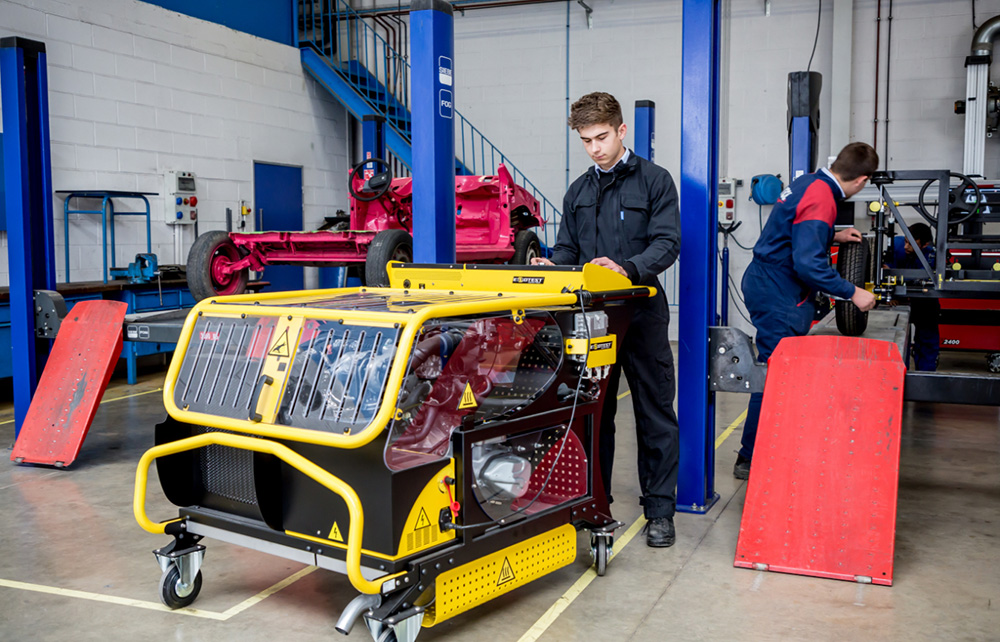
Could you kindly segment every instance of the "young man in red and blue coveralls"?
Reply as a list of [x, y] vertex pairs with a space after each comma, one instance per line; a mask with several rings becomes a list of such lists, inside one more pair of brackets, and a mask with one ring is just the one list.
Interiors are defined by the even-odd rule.
[[[837, 203], [858, 193], [878, 166], [878, 155], [872, 147], [864, 143], [851, 143], [844, 148], [831, 166], [796, 179], [781, 195], [770, 215], [754, 248], [752, 261], [743, 276], [742, 289], [751, 320], [756, 330], [758, 361], [766, 362], [782, 338], [807, 335], [814, 318], [816, 293], [852, 301], [862, 312], [872, 309], [876, 302], [874, 295], [842, 278], [830, 264], [827, 256], [832, 243], [861, 242], [862, 236], [854, 227], [835, 233]], [[763, 393], [752, 393], [744, 426], [741, 446], [733, 472], [737, 479], [748, 479], [763, 397]]]

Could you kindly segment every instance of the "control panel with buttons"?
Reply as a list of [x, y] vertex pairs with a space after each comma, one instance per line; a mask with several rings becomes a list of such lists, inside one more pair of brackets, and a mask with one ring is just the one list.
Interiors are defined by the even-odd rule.
[[197, 220], [198, 212], [197, 207], [199, 200], [197, 192], [197, 185], [195, 176], [192, 172], [178, 171], [166, 171], [165, 178], [165, 220], [167, 224], [173, 225], [192, 224]]

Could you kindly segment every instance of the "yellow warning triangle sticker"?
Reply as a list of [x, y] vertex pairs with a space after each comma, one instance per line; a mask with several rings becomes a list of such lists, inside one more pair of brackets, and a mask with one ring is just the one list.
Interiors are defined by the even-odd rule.
[[508, 558], [506, 556], [502, 565], [497, 583], [497, 587], [515, 580], [515, 576]]
[[417, 530], [431, 526], [431, 523], [424, 509], [422, 507], [413, 530]]
[[470, 383], [467, 383], [460, 402], [458, 406], [458, 409], [474, 408], [478, 406], [473, 392]]
[[335, 521], [327, 538], [334, 541], [342, 542], [343, 544], [344, 541], [337, 523]]
[[269, 356], [280, 357], [290, 357], [289, 348], [288, 328], [286, 328], [281, 336], [272, 347], [268, 353]]

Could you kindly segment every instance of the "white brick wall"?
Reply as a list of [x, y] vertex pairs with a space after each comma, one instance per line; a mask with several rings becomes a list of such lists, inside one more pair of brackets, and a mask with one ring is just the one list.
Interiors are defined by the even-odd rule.
[[[474, 10], [455, 14], [456, 106], [556, 203], [560, 205], [569, 164], [571, 181], [591, 163], [572, 135], [566, 160], [566, 4], [556, 3], [517, 8]], [[747, 182], [739, 194], [737, 216], [745, 222], [736, 237], [750, 247], [759, 233], [757, 206], [747, 202], [750, 177], [761, 172], [787, 175], [786, 86], [788, 72], [806, 69], [816, 28], [816, 0], [785, 0], [771, 3], [771, 15], [766, 17], [760, 0], [730, 0], [729, 104], [721, 106], [729, 138], [722, 141], [729, 165], [719, 171]], [[894, 3], [889, 125], [889, 168], [962, 168], [964, 118], [952, 114], [952, 104], [966, 92], [964, 62], [973, 34], [970, 3], [941, 0], [900, 0]], [[681, 37], [681, 3], [652, 0], [593, 0], [593, 29], [587, 29], [583, 8], [570, 2], [569, 94], [572, 100], [589, 91], [607, 90], [620, 100], [630, 126], [635, 99], [650, 99], [656, 102], [657, 141], [656, 160], [679, 180]], [[852, 140], [872, 142], [876, 0], [855, 0], [852, 99]], [[832, 26], [832, 3], [824, 3], [822, 24], [812, 69], [824, 74], [818, 158], [825, 159], [831, 151], [829, 142]], [[885, 156], [885, 68], [881, 72], [878, 152]], [[750, 254], [731, 244], [731, 271], [737, 287]], [[987, 143], [987, 175], [1000, 175], [1000, 141], [994, 138]], [[1000, 0], [976, 0], [978, 24], [1000, 12]], [[730, 322], [750, 330], [731, 305]], [[887, 3], [883, 3], [883, 57], [886, 46]]]
[[[202, 229], [222, 226], [225, 207], [252, 198], [252, 160], [303, 165], [306, 228], [347, 202], [343, 178], [347, 168], [343, 109], [304, 76], [296, 50], [131, 0], [84, 0], [71, 6], [57, 0], [5, 0], [4, 32], [44, 40], [48, 46], [54, 183], [57, 188], [119, 187], [160, 191], [164, 169], [194, 169], [203, 182]], [[571, 132], [566, 156], [567, 4], [553, 3], [504, 9], [472, 10], [455, 15], [457, 106], [559, 207], [565, 186], [590, 164]], [[966, 89], [963, 62], [973, 34], [969, 3], [940, 0], [900, 0], [894, 3], [888, 161], [891, 168], [961, 167], [964, 121], [950, 110]], [[679, 180], [681, 3], [658, 0], [593, 0], [593, 29], [587, 29], [583, 8], [569, 2], [569, 95], [572, 100], [589, 91], [606, 90], [618, 96], [631, 126], [634, 100], [653, 99], [657, 106], [657, 161]], [[787, 173], [786, 73], [806, 68], [817, 18], [815, 0], [771, 2], [771, 15], [766, 17], [760, 0], [728, 0], [731, 15], [728, 103], [724, 105], [726, 174], [747, 180], [756, 173]], [[875, 0], [854, 0], [852, 139], [872, 142]], [[813, 69], [824, 73], [819, 158], [829, 155], [829, 129], [832, 3], [826, 3]], [[78, 278], [98, 278], [100, 236], [85, 232], [91, 221], [82, 220], [71, 231]], [[745, 222], [737, 237], [748, 246], [757, 236], [757, 212], [744, 187], [738, 198], [738, 216]], [[171, 231], [154, 216], [154, 251], [172, 257]], [[1000, 141], [987, 143], [987, 173], [1000, 174]], [[976, 0], [978, 22], [1000, 13], [1000, 0]], [[733, 276], [737, 283], [750, 255], [733, 246]], [[119, 247], [119, 261], [127, 261], [141, 246]], [[62, 275], [61, 219], [57, 221], [59, 269]], [[879, 122], [879, 153], [884, 155], [885, 123]], [[135, 231], [120, 235], [134, 244], [141, 242], [137, 224]], [[884, 119], [884, 85], [880, 89], [879, 121]], [[0, 283], [7, 278], [3, 260]], [[55, 201], [58, 219], [63, 202]]]
[[[2, 0], [2, 35], [18, 35], [47, 43], [53, 183], [55, 189], [114, 189], [164, 192], [163, 173], [170, 169], [195, 171], [200, 181], [199, 231], [224, 228], [226, 206], [237, 214], [240, 200], [253, 201], [252, 168], [254, 160], [302, 166], [305, 175], [304, 228], [315, 229], [325, 216], [347, 207], [346, 176], [345, 110], [324, 92], [315, 90], [301, 67], [298, 50], [132, 0], [80, 0], [71, 4], [53, 0]], [[101, 279], [101, 236], [98, 216], [72, 215], [70, 225], [72, 278], [76, 281]], [[121, 217], [116, 226], [117, 264], [124, 265], [145, 249], [145, 225], [142, 217]], [[153, 250], [164, 264], [173, 262], [173, 232], [163, 221], [161, 197], [151, 198]], [[61, 282], [65, 277], [62, 199], [54, 198], [57, 274]], [[6, 239], [0, 245], [0, 284], [8, 284]], [[120, 204], [119, 211], [137, 210], [136, 200]], [[315, 272], [307, 272], [307, 285], [315, 285]], [[185, 233], [185, 253], [194, 234]], [[333, 144], [314, 144], [329, 139]]]

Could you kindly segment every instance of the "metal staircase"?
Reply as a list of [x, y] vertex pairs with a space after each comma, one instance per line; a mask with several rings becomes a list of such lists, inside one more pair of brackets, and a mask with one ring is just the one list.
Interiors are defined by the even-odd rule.
[[[383, 18], [361, 16], [343, 0], [293, 0], [297, 11], [298, 43], [304, 68], [359, 120], [366, 115], [380, 115], [386, 118], [386, 144], [393, 157], [407, 168], [412, 168], [410, 93], [409, 89], [410, 69], [405, 53], [406, 25], [402, 20], [391, 23]], [[496, 174], [499, 163], [505, 165], [517, 183], [523, 186], [539, 201], [546, 224], [540, 235], [544, 244], [548, 246], [561, 214], [541, 192], [502, 152], [456, 109], [456, 173], [465, 175]], [[379, 33], [380, 27], [386, 35]]]

